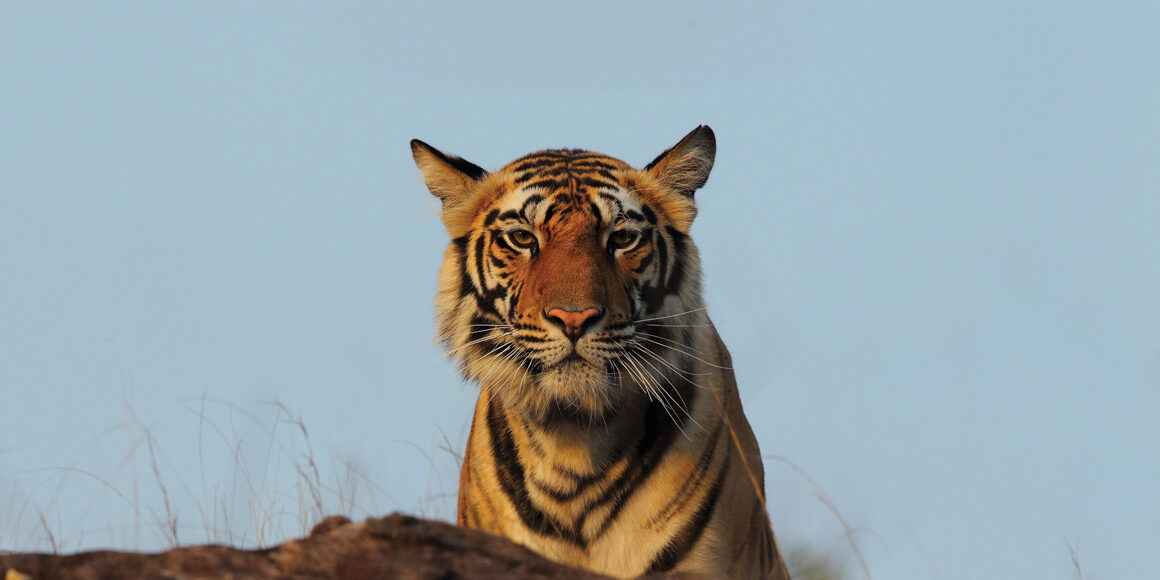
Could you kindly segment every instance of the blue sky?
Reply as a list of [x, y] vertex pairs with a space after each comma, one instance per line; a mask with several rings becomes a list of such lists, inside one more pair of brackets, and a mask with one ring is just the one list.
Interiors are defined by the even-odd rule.
[[[397, 509], [449, 519], [456, 476], [453, 453], [465, 437], [474, 390], [457, 379], [432, 341], [431, 303], [446, 233], [409, 157], [408, 141], [416, 137], [491, 169], [540, 147], [583, 147], [642, 165], [700, 123], [712, 125], [720, 148], [693, 232], [703, 255], [710, 312], [733, 354], [745, 406], [765, 454], [785, 457], [810, 474], [849, 522], [874, 578], [1071, 578], [1070, 546], [1091, 578], [1144, 578], [1160, 540], [1160, 426], [1160, 108], [1160, 12], [1152, 3], [978, 2], [963, 6], [800, 2], [723, 6], [665, 2], [568, 4], [199, 3], [180, 6], [137, 2], [109, 4], [4, 3], [0, 14], [0, 393], [0, 549], [156, 548], [167, 542], [158, 522], [176, 514], [179, 540], [256, 542], [294, 533], [311, 495], [297, 471], [313, 456], [326, 510], [378, 514]], [[772, 458], [765, 465], [775, 527], [783, 546], [807, 545], [849, 560], [853, 578], [859, 575], [842, 527], [797, 470]]]

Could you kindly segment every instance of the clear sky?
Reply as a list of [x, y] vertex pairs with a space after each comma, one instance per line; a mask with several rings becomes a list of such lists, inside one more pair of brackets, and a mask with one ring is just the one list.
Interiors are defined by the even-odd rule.
[[[581, 146], [642, 165], [700, 123], [713, 126], [719, 153], [693, 232], [703, 254], [710, 313], [732, 351], [746, 409], [765, 453], [787, 458], [813, 478], [848, 522], [874, 578], [1073, 578], [1072, 549], [1087, 578], [1154, 578], [1160, 524], [1160, 10], [1153, 2], [981, 2], [932, 6], [913, 3], [774, 2], [746, 5], [667, 2], [597, 3], [69, 3], [0, 3], [0, 487], [0, 549], [156, 548], [167, 544], [164, 520], [175, 520], [179, 541], [270, 542], [300, 532], [318, 482], [324, 511], [380, 514], [394, 510], [451, 518], [456, 477], [454, 455], [465, 437], [474, 390], [455, 377], [432, 342], [431, 305], [446, 232], [411, 160], [407, 141], [416, 137], [492, 169], [536, 148]], [[809, 481], [786, 463], [769, 458], [766, 485], [782, 547], [804, 546], [848, 560], [852, 577], [861, 576], [842, 528]]]

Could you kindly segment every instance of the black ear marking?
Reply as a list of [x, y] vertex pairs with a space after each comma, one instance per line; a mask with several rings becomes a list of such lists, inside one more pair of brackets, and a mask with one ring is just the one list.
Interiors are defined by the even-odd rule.
[[433, 155], [437, 158], [475, 181], [479, 181], [486, 177], [488, 172], [482, 168], [458, 156], [446, 154], [426, 143], [418, 139], [412, 139], [410, 145], [413, 155], [418, 162], [419, 151], [423, 150]]
[[685, 196], [692, 197], [695, 191], [704, 185], [708, 178], [714, 162], [716, 147], [715, 135], [708, 125], [700, 125], [684, 137], [679, 143], [663, 152], [644, 168], [666, 186]]

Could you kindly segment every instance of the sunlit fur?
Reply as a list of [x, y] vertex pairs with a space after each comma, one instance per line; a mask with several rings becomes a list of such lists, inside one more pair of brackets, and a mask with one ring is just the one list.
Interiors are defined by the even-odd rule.
[[620, 577], [666, 571], [717, 572], [740, 578], [787, 578], [775, 544], [763, 496], [763, 469], [757, 444], [741, 407], [728, 353], [708, 318], [702, 299], [699, 254], [688, 234], [696, 212], [693, 194], [706, 182], [716, 150], [710, 128], [701, 126], [641, 170], [605, 155], [577, 150], [547, 150], [525, 156], [492, 173], [414, 140], [411, 148], [429, 189], [443, 201], [442, 219], [452, 239], [445, 254], [437, 299], [438, 333], [466, 377], [481, 386], [461, 473], [458, 524], [505, 535], [553, 560]]

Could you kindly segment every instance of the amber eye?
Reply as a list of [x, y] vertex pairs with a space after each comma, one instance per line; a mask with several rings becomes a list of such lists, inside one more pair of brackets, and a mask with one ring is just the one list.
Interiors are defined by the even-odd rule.
[[621, 229], [611, 232], [608, 242], [609, 249], [614, 250], [620, 250], [627, 249], [635, 245], [640, 236], [638, 231], [626, 229]]
[[519, 229], [506, 232], [506, 237], [512, 245], [518, 248], [532, 250], [534, 251], [537, 245], [537, 240], [534, 234], [526, 230]]

